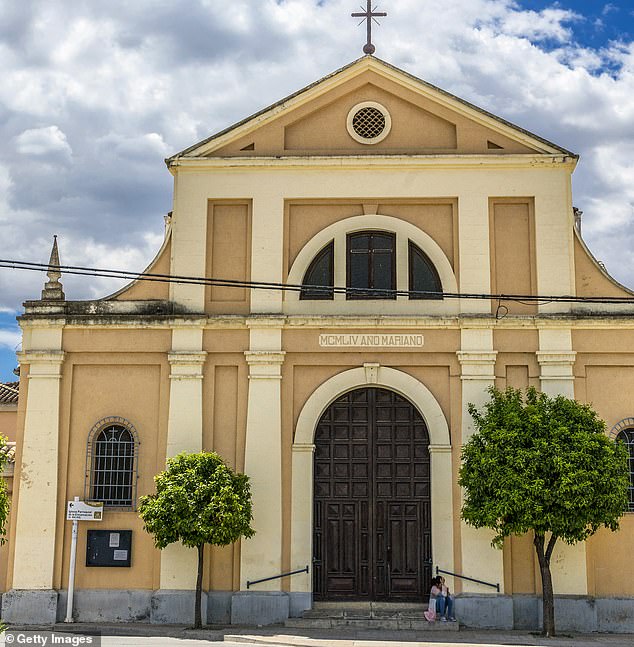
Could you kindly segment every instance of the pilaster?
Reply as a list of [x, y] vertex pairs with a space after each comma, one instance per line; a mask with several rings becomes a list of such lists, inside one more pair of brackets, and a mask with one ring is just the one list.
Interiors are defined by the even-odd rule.
[[[194, 453], [202, 451], [202, 388], [203, 372], [207, 354], [202, 348], [202, 327], [175, 328], [172, 332], [172, 351], [167, 355], [170, 366], [170, 396], [168, 422], [166, 459], [185, 451]], [[164, 590], [195, 590], [197, 567], [197, 553], [195, 549], [185, 547], [180, 544], [171, 544], [161, 552], [160, 588]]]
[[[460, 283], [459, 290], [463, 293], [490, 293], [491, 289], [490, 269], [491, 267], [490, 250], [489, 213], [489, 199], [486, 190], [470, 187], [471, 191], [459, 197], [459, 214], [458, 225], [460, 264]], [[462, 299], [460, 303], [460, 312], [477, 313], [490, 313], [491, 307], [489, 300]]]
[[[497, 354], [493, 349], [493, 332], [489, 329], [474, 328], [461, 330], [461, 350], [456, 353], [461, 366], [462, 398], [462, 445], [466, 443], [473, 434], [475, 430], [472, 418], [468, 411], [469, 403], [481, 408], [490, 399], [487, 389], [495, 384], [495, 365]], [[495, 549], [490, 545], [494, 534], [489, 530], [474, 528], [461, 521], [462, 574], [477, 579], [500, 584], [502, 590], [504, 581], [503, 554], [501, 550]], [[463, 592], [474, 593], [489, 593], [490, 588], [463, 580], [462, 586]]]
[[572, 333], [570, 328], [544, 328], [539, 328], [539, 349], [537, 353], [537, 359], [540, 366], [540, 382], [541, 390], [551, 396], [564, 395], [569, 398], [574, 398], [574, 366], [576, 353], [572, 348]]
[[[537, 357], [540, 368], [540, 382], [542, 391], [552, 397], [562, 395], [568, 398], [574, 399], [574, 367], [576, 352], [572, 350], [572, 334], [570, 329], [555, 329], [541, 328], [539, 332], [539, 347]], [[560, 540], [557, 544], [551, 559], [551, 570], [555, 593], [565, 595], [588, 595], [588, 584], [585, 541], [571, 546]]]
[[[252, 243], [251, 272], [253, 280], [264, 282], [281, 283], [282, 279], [284, 228], [284, 194], [272, 192], [272, 184], [268, 186], [260, 188], [253, 197], [252, 226]], [[269, 290], [260, 289], [251, 291], [251, 312], [256, 313], [278, 313], [282, 311], [283, 295], [282, 290]]]
[[[431, 490], [432, 540], [432, 558], [435, 565], [444, 570], [454, 571], [453, 497], [452, 487], [442, 487], [447, 480], [451, 481], [452, 467], [452, 445], [430, 445], [429, 450], [432, 488]], [[443, 478], [449, 476], [449, 479]]]
[[[250, 327], [250, 350], [244, 353], [249, 369], [249, 379], [245, 457], [245, 472], [250, 478], [252, 493], [255, 536], [242, 542], [240, 580], [242, 589], [246, 589], [246, 582], [280, 574], [282, 570], [282, 527], [281, 440], [281, 371], [285, 353], [281, 349], [281, 328], [277, 322], [267, 325], [263, 322], [251, 322]], [[280, 579], [258, 585], [258, 591], [271, 591], [280, 590]]]
[[56, 524], [58, 516], [58, 500], [57, 496], [60, 394], [60, 386], [64, 354], [62, 350], [61, 327], [53, 334], [49, 331], [33, 331], [31, 341], [37, 346], [38, 337], [54, 343], [55, 348], [45, 350], [33, 349], [18, 353], [20, 364], [29, 366], [29, 383], [22, 443], [22, 458], [20, 467], [19, 504], [16, 510], [17, 515], [12, 589], [53, 590]]
[[[315, 445], [311, 443], [294, 443], [292, 449], [292, 484], [293, 492], [291, 513], [293, 521], [291, 531], [291, 568], [296, 569], [312, 563], [313, 523], [313, 483], [311, 478], [309, 484], [308, 491], [306, 491], [306, 475], [313, 473], [313, 460]], [[291, 590], [295, 592], [312, 593], [312, 568], [307, 575], [297, 575], [291, 578]], [[304, 492], [306, 496], [297, 496], [298, 492]]]

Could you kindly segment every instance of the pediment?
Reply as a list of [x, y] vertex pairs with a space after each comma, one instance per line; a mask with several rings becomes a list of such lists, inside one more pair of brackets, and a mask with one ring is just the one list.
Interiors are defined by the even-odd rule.
[[[173, 157], [167, 162], [180, 158], [300, 156], [383, 155], [462, 155], [573, 154], [563, 149], [373, 57], [367, 56], [251, 117], [195, 145]], [[359, 125], [361, 117], [367, 120], [369, 130], [361, 130]]]

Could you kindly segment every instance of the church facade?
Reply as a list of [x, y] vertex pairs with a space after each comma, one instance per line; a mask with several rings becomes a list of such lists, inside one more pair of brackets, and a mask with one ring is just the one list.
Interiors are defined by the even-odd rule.
[[[162, 248], [147, 272], [156, 280], [140, 280], [105, 299], [87, 302], [66, 300], [54, 275], [40, 300], [25, 303], [13, 503], [3, 617], [12, 622], [46, 622], [64, 618], [70, 561], [71, 523], [65, 520], [66, 502], [76, 497], [105, 502], [103, 520], [79, 524], [74, 615], [81, 621], [190, 622], [196, 573], [196, 551], [174, 545], [158, 552], [136, 513], [138, 497], [153, 491], [153, 476], [179, 451], [213, 450], [252, 480], [255, 537], [227, 548], [208, 548], [203, 584], [207, 622], [268, 623], [299, 615], [316, 601], [421, 601], [437, 568], [482, 582], [448, 576], [461, 621], [472, 626], [531, 628], [539, 626], [540, 582], [531, 537], [512, 537], [500, 551], [490, 547], [491, 534], [468, 527], [460, 519], [461, 493], [457, 483], [461, 446], [473, 431], [467, 404], [483, 405], [489, 386], [534, 387], [594, 404], [612, 436], [627, 441], [634, 460], [634, 305], [538, 300], [537, 296], [632, 297], [632, 293], [611, 279], [588, 251], [575, 224], [570, 180], [578, 160], [574, 154], [492, 115], [371, 56], [366, 56], [290, 97], [167, 160], [174, 182], [174, 201]], [[560, 628], [633, 631], [634, 627], [634, 564], [628, 554], [634, 537], [634, 501], [616, 533], [602, 531], [576, 547], [558, 544], [552, 561]], [[90, 551], [98, 532], [118, 536], [131, 530], [126, 564], [93, 565]]]

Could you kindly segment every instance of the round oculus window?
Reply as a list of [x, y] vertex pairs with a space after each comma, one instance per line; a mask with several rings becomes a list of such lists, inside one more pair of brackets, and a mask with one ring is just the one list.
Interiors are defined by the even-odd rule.
[[391, 119], [389, 113], [386, 108], [379, 104], [374, 102], [364, 102], [354, 106], [349, 112], [347, 120], [347, 128], [351, 137], [362, 144], [374, 144], [379, 142], [386, 138], [390, 131], [391, 127]]

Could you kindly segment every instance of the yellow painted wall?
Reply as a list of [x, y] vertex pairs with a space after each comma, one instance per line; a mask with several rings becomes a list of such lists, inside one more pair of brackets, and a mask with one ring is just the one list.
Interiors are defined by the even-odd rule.
[[[251, 229], [251, 205], [249, 201], [210, 201], [208, 205], [207, 230], [207, 267], [205, 277], [234, 281], [250, 281]], [[250, 291], [244, 288], [219, 285], [205, 287], [206, 311], [210, 313], [225, 313], [230, 312], [243, 314], [249, 312]]]
[[5, 436], [8, 441], [15, 441], [16, 437], [17, 423], [17, 404], [9, 406], [0, 404], [0, 435]]
[[[536, 274], [534, 208], [532, 199], [491, 198], [490, 203], [491, 278], [491, 293], [496, 294], [507, 294], [536, 295]], [[511, 301], [504, 301], [503, 305], [511, 314], [530, 314], [537, 312], [537, 305], [531, 302]], [[499, 302], [495, 300], [492, 305], [495, 313]]]
[[[214, 155], [227, 156], [333, 154], [412, 153], [446, 152], [495, 154], [530, 153], [532, 149], [484, 126], [477, 124], [461, 115], [369, 69], [308, 103], [280, 115], [269, 123], [215, 151]], [[387, 108], [392, 118], [392, 131], [384, 141], [372, 147], [358, 143], [349, 136], [345, 128], [346, 118], [351, 108], [362, 101], [375, 101]], [[501, 147], [493, 150], [488, 144], [489, 140]]]
[[[118, 416], [130, 421], [137, 431], [140, 443], [138, 469], [137, 498], [154, 491], [153, 476], [165, 466], [165, 452], [169, 369], [164, 355], [151, 353], [120, 354], [113, 352], [107, 357], [96, 357], [87, 353], [74, 353], [65, 362], [63, 378], [66, 398], [61, 413], [62, 420], [59, 500], [60, 518], [65, 518], [66, 501], [78, 496], [83, 499], [86, 470], [86, 455], [88, 434], [96, 423], [109, 416]], [[76, 588], [130, 588], [130, 583], [134, 581], [134, 588], [151, 589], [158, 587], [159, 552], [154, 549], [151, 537], [143, 531], [142, 523], [136, 512], [131, 510], [119, 511], [105, 508], [103, 522], [80, 523], [76, 580]], [[89, 567], [85, 566], [86, 530], [91, 529], [129, 529], [133, 530], [132, 568], [107, 568]], [[56, 586], [65, 589], [68, 577], [71, 522], [64, 521], [59, 527], [59, 533], [56, 572]]]

